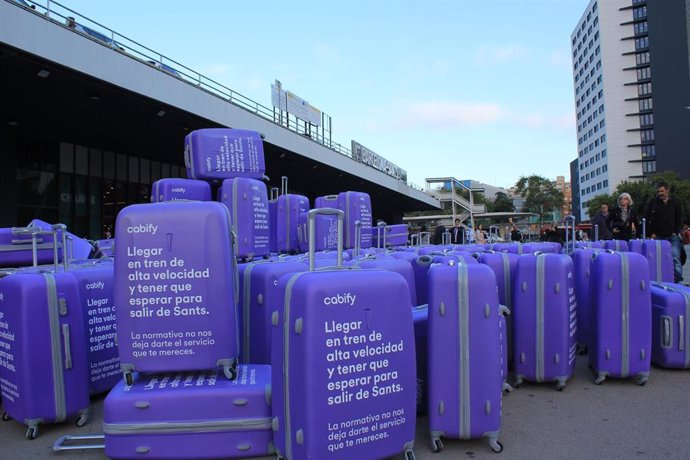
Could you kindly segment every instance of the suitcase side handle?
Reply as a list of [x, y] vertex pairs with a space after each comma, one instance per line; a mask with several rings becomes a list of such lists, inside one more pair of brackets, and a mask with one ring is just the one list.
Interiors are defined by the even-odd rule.
[[308, 221], [309, 229], [308, 233], [309, 243], [309, 271], [315, 271], [316, 235], [316, 215], [336, 215], [338, 220], [337, 227], [337, 267], [343, 267], [343, 239], [344, 217], [344, 212], [340, 210], [332, 208], [320, 208], [316, 209], [308, 210]]
[[[64, 435], [56, 440], [53, 446], [53, 452], [93, 449], [105, 449], [104, 438], [104, 434], [93, 434], [91, 435]], [[100, 444], [89, 444], [85, 443], [79, 444], [67, 444], [73, 441], [92, 441], [95, 440], [104, 441]]]
[[357, 220], [356, 220], [354, 224], [355, 228], [355, 239], [353, 251], [353, 258], [359, 257], [360, 252], [361, 248], [361, 221]]
[[280, 189], [277, 187], [272, 187], [270, 191], [270, 200], [273, 201], [277, 200], [277, 197], [278, 199]]
[[288, 177], [286, 176], [282, 176], [281, 179], [281, 193], [282, 195], [286, 195], [288, 192]]

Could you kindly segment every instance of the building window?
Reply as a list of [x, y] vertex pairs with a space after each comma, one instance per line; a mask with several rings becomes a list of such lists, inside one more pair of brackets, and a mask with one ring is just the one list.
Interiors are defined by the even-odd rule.
[[642, 142], [647, 142], [654, 141], [654, 130], [650, 129], [646, 129], [648, 130], [644, 130], [640, 131], [640, 138]]
[[648, 36], [643, 36], [645, 37], [636, 38], [635, 41], [635, 49], [637, 50], [644, 49], [649, 47]]
[[640, 111], [647, 110], [652, 110], [653, 108], [653, 100], [650, 98], [643, 98], [645, 99], [640, 99], [638, 103], [639, 109]]
[[608, 180], [604, 180], [603, 182], [603, 186], [606, 187], [608, 187]]
[[643, 126], [653, 125], [654, 121], [653, 115], [654, 114], [650, 113], [648, 114], [644, 114], [639, 116], [640, 121], [640, 125]]
[[651, 81], [646, 83], [638, 84], [638, 95], [642, 96], [644, 95], [648, 95], [652, 94], [652, 85]]
[[600, 181], [597, 185], [597, 190], [600, 190], [602, 188], [602, 184]]
[[634, 24], [634, 30], [635, 34], [640, 34], [647, 33], [648, 31], [648, 25], [647, 21], [645, 21]]
[[633, 18], [636, 19], [643, 19], [647, 17], [647, 9], [646, 5], [641, 7], [635, 8], [633, 10]]
[[654, 160], [650, 161], [646, 161], [642, 163], [643, 169], [643, 173], [651, 173], [656, 172], [656, 162], [657, 161]]
[[650, 61], [650, 55], [649, 50], [645, 52], [637, 53], [636, 56], [636, 64], [639, 65], [648, 64]]
[[641, 154], [642, 158], [647, 158], [656, 156], [655, 155], [655, 145], [646, 145], [641, 147]]
[[607, 155], [606, 149], [604, 149], [603, 151], [602, 149], [601, 156], [602, 159], [606, 157]]
[[607, 165], [603, 165], [602, 168], [602, 173], [605, 173], [607, 170]]
[[651, 78], [651, 68], [649, 67], [644, 67], [637, 70], [637, 76], [638, 80], [645, 80]]

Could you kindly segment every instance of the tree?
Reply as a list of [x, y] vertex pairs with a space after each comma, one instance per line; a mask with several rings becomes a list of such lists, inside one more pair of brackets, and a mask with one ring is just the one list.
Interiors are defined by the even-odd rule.
[[515, 208], [514, 207], [513, 200], [506, 194], [502, 192], [497, 192], [496, 196], [492, 205], [492, 212], [514, 212]]
[[563, 193], [557, 189], [549, 179], [536, 175], [526, 176], [520, 177], [515, 186], [517, 193], [526, 199], [522, 210], [539, 214], [540, 224], [543, 217], [551, 215], [556, 210], [562, 207], [564, 200]]

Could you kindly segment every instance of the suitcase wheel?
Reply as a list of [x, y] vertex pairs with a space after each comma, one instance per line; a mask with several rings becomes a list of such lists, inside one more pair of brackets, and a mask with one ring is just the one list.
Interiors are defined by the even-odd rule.
[[416, 458], [414, 453], [412, 450], [408, 450], [404, 452], [405, 460], [415, 460]]
[[233, 381], [237, 378], [237, 370], [235, 367], [225, 366], [223, 370], [225, 375], [228, 380]]
[[556, 390], [559, 391], [563, 391], [565, 387], [565, 383], [558, 382], [556, 385]]
[[504, 447], [502, 443], [500, 441], [496, 440], [491, 440], [490, 442], [490, 446], [493, 452], [497, 453], [501, 453], [502, 452]]
[[33, 440], [37, 438], [38, 434], [38, 427], [36, 426], [30, 426], [27, 431], [25, 437], [29, 440]]
[[80, 415], [76, 422], [76, 426], [78, 427], [82, 427], [88, 424], [90, 420], [90, 415], [88, 411], [81, 414]]
[[647, 383], [648, 379], [648, 377], [643, 375], [641, 375], [636, 378], [636, 382], [639, 386], [643, 386]]
[[133, 377], [131, 372], [125, 372], [124, 375], [126, 383], [129, 386], [133, 385]]
[[3, 411], [2, 417], [2, 421], [9, 421], [11, 418], [8, 413], [4, 412]]
[[594, 381], [594, 382], [596, 385], [600, 385], [606, 378], [606, 376], [604, 375], [599, 375]]
[[432, 439], [431, 444], [432, 451], [435, 453], [438, 453], [442, 451], [444, 447], [441, 439]]

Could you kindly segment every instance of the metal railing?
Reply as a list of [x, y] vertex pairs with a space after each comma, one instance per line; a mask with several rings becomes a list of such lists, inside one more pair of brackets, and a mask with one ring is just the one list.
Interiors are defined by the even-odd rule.
[[[272, 122], [277, 125], [308, 138], [338, 153], [355, 160], [350, 148], [332, 140], [331, 117], [322, 113], [322, 127], [314, 125], [291, 114], [272, 107], [267, 107], [196, 71], [173, 59], [119, 33], [100, 23], [80, 14], [56, 1], [46, 0], [37, 1], [29, 0], [4, 0], [7, 2], [31, 12], [57, 25], [61, 26], [123, 54], [139, 61], [210, 94]], [[410, 188], [424, 192], [424, 189], [415, 184], [406, 182]]]

